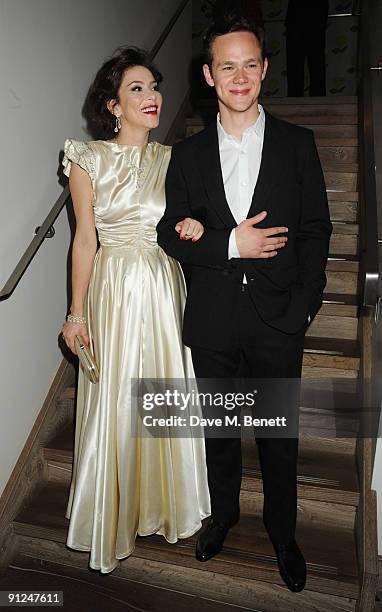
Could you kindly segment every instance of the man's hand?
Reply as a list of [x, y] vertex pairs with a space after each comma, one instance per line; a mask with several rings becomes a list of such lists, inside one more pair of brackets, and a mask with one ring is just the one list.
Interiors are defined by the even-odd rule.
[[277, 249], [283, 248], [288, 240], [287, 236], [276, 237], [272, 237], [278, 234], [288, 232], [288, 227], [275, 227], [263, 229], [254, 228], [253, 226], [264, 220], [267, 215], [267, 211], [263, 211], [254, 217], [245, 220], [239, 224], [235, 230], [235, 236], [237, 245], [241, 258], [267, 258], [274, 257], [278, 253]]

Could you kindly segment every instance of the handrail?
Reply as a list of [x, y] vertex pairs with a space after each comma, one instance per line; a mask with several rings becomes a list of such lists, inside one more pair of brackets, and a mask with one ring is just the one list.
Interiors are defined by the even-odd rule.
[[[24, 274], [47, 235], [50, 229], [70, 197], [70, 193], [68, 184], [63, 190], [59, 197], [51, 209], [40, 227], [36, 230], [36, 234], [21, 257], [11, 274], [0, 291], [0, 301], [4, 301], [10, 297]], [[182, 13], [190, 0], [182, 0], [150, 51], [149, 54], [151, 61], [155, 58]]]
[[361, 239], [362, 255], [361, 259], [362, 303], [363, 307], [377, 307], [378, 300], [379, 267], [378, 244], [378, 221], [377, 194], [375, 170], [372, 87], [370, 67], [371, 67], [368, 45], [368, 36], [369, 28], [367, 10], [366, 6], [361, 15], [360, 41], [359, 48], [359, 59], [358, 63], [360, 76], [359, 97], [359, 114], [360, 120], [359, 125], [360, 147], [360, 177], [362, 181], [360, 192], [360, 209], [362, 233]]
[[149, 54], [152, 61], [155, 58], [158, 52], [167, 38], [175, 24], [185, 8], [189, 1], [190, 0], [182, 0], [182, 1], [176, 10], [173, 16], [168, 23], [159, 37], [157, 41], [152, 48]]

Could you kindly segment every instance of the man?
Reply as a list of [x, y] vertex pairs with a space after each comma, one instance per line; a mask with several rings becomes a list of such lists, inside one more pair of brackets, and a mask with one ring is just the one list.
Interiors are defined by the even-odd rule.
[[310, 80], [309, 87], [309, 96], [326, 96], [326, 70], [325, 53], [326, 31], [328, 16], [328, 0], [314, 0], [310, 2], [302, 2], [298, 0], [289, 0], [286, 18], [287, 77], [288, 85], [288, 96], [304, 96], [304, 76], [305, 60], [307, 59]]
[[[159, 245], [171, 256], [193, 267], [184, 315], [183, 340], [191, 348], [196, 377], [234, 379], [245, 365], [247, 377], [299, 378], [301, 374], [304, 335], [308, 325], [321, 306], [331, 228], [324, 180], [312, 132], [273, 118], [258, 103], [261, 85], [267, 71], [267, 60], [264, 56], [262, 31], [240, 18], [212, 28], [206, 39], [206, 62], [203, 68], [207, 83], [216, 90], [219, 107], [218, 120], [201, 132], [174, 146], [166, 180], [166, 211], [157, 228]], [[294, 438], [264, 438], [257, 438], [264, 488], [264, 523], [276, 552], [281, 575], [290, 590], [299, 591], [305, 587], [306, 564], [295, 540], [297, 497], [296, 471], [298, 440]], [[206, 438], [207, 463], [212, 512], [207, 528], [198, 539], [196, 555], [200, 561], [207, 561], [221, 550], [227, 531], [239, 520], [239, 498], [241, 479], [241, 451], [240, 438]], [[186, 238], [191, 229], [184, 224], [180, 239], [173, 226], [185, 217], [198, 218], [206, 227], [203, 236], [196, 244]]]

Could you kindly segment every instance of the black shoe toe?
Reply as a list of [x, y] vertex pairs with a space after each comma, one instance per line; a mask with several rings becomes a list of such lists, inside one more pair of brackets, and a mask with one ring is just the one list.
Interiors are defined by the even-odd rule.
[[275, 547], [280, 574], [289, 590], [293, 592], [299, 592], [304, 589], [306, 582], [306, 562], [296, 542], [294, 540], [288, 544], [276, 544]]

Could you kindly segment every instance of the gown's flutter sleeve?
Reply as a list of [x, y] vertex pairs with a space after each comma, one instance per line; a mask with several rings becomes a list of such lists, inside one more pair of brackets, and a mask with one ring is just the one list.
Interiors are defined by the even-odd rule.
[[62, 160], [63, 170], [64, 174], [69, 178], [72, 162], [77, 164], [88, 173], [92, 181], [93, 193], [93, 202], [95, 197], [95, 155], [90, 145], [86, 142], [75, 140], [70, 138], [65, 140], [64, 147], [64, 155]]

